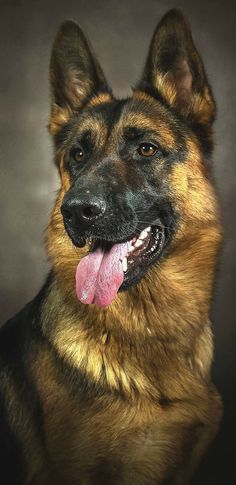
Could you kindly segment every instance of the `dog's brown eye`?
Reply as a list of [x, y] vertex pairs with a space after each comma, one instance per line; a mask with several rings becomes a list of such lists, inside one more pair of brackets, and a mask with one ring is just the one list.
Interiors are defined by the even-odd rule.
[[79, 148], [77, 149], [72, 152], [72, 156], [76, 162], [80, 162], [83, 159], [84, 153], [81, 148]]
[[146, 157], [150, 157], [154, 155], [157, 151], [157, 147], [151, 144], [147, 143], [143, 143], [139, 145], [138, 151], [139, 155]]

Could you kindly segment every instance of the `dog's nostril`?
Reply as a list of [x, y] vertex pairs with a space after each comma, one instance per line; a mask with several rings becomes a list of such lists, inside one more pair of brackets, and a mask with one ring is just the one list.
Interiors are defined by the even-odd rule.
[[106, 205], [104, 201], [98, 199], [93, 201], [94, 202], [82, 204], [80, 208], [80, 214], [82, 218], [83, 219], [88, 220], [92, 220], [97, 218], [102, 215], [105, 211], [106, 207]]
[[69, 222], [72, 222], [73, 218], [72, 212], [68, 209], [67, 209], [64, 207], [62, 207], [61, 210], [62, 213], [64, 218]]
[[91, 206], [86, 206], [88, 207], [84, 207], [82, 211], [82, 216], [86, 218], [92, 218], [99, 214], [99, 210], [98, 212], [96, 205], [95, 207]]

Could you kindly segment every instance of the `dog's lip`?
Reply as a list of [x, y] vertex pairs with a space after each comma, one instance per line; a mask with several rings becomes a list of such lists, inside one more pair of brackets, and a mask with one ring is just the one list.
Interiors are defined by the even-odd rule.
[[120, 238], [116, 238], [110, 237], [105, 239], [100, 236], [96, 235], [97, 236], [78, 236], [76, 237], [76, 241], [74, 243], [77, 247], [82, 248], [87, 244], [89, 248], [89, 251], [94, 251], [95, 247], [99, 245], [103, 246], [108, 248], [115, 244], [118, 244], [126, 242], [133, 240], [133, 238], [138, 237], [137, 235], [137, 231], [135, 231], [131, 236], [127, 237]]

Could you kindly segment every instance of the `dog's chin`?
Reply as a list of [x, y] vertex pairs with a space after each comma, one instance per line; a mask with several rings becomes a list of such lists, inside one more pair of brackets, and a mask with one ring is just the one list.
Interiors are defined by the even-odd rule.
[[124, 275], [124, 280], [118, 291], [124, 291], [128, 289], [132, 286], [138, 283], [152, 265], [158, 262], [162, 255], [163, 251], [167, 244], [169, 238], [165, 227], [160, 223], [157, 225], [152, 225], [146, 228], [138, 235], [132, 235], [122, 239], [113, 237], [108, 241], [97, 236], [93, 236], [77, 238], [76, 239], [69, 234], [74, 244], [78, 247], [83, 247], [86, 243], [89, 248], [89, 252], [93, 252], [100, 248], [108, 252], [115, 244], [119, 244], [127, 241], [131, 243], [129, 253], [122, 259], [122, 264]]

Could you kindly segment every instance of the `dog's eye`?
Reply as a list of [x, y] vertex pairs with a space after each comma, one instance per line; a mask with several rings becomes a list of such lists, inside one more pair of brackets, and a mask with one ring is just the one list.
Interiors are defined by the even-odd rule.
[[139, 155], [146, 157], [150, 157], [156, 154], [156, 153], [158, 149], [155, 145], [148, 143], [143, 143], [139, 145], [138, 151]]
[[82, 149], [81, 148], [77, 148], [73, 150], [71, 154], [72, 158], [77, 162], [79, 162], [83, 159], [84, 155], [84, 153]]

